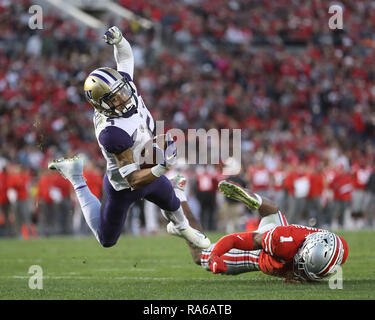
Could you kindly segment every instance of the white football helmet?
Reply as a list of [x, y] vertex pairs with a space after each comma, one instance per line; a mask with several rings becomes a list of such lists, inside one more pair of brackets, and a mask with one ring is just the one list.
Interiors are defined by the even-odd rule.
[[318, 281], [330, 275], [336, 271], [336, 269], [342, 262], [344, 254], [344, 246], [340, 237], [330, 232], [316, 232], [307, 236], [303, 244], [295, 256], [293, 265], [294, 269], [294, 275], [298, 278], [306, 280]]

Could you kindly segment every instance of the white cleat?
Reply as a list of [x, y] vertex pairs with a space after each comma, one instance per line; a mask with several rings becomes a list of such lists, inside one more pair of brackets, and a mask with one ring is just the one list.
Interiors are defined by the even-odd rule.
[[169, 234], [181, 237], [188, 241], [193, 245], [198, 248], [203, 249], [205, 249], [209, 247], [211, 243], [208, 237], [198, 230], [195, 229], [189, 226], [185, 229], [183, 230], [179, 230], [175, 227], [173, 222], [170, 222], [167, 226], [167, 231]]
[[175, 227], [173, 222], [169, 222], [167, 225], [167, 232], [172, 235], [182, 237], [182, 236], [179, 230], [176, 228]]
[[64, 178], [69, 180], [71, 181], [75, 179], [83, 177], [83, 171], [84, 163], [83, 159], [78, 156], [74, 156], [76, 157], [68, 158], [60, 158], [52, 161], [48, 163], [48, 169], [55, 170], [57, 170]]

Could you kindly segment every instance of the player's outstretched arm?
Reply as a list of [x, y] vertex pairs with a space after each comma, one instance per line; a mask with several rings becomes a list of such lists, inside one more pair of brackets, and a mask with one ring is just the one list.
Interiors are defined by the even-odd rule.
[[132, 49], [130, 44], [125, 38], [122, 33], [117, 26], [113, 26], [106, 31], [103, 37], [106, 43], [114, 46], [114, 55], [116, 62], [118, 71], [122, 71], [128, 73], [133, 80], [134, 68], [134, 57]]
[[208, 262], [210, 269], [213, 273], [226, 273], [227, 267], [224, 261], [221, 257], [226, 253], [232, 249], [238, 249], [248, 251], [260, 249], [262, 248], [262, 241], [263, 233], [249, 232], [244, 232], [240, 233], [236, 233], [227, 235], [221, 238], [216, 244], [211, 252], [209, 257]]
[[251, 193], [243, 188], [232, 182], [231, 181], [223, 180], [218, 185], [220, 191], [226, 196], [231, 199], [239, 201], [243, 203], [251, 210], [258, 210], [259, 214], [263, 217], [273, 214], [277, 213], [279, 211], [279, 207], [274, 203], [268, 199], [264, 198], [259, 195], [255, 193]]

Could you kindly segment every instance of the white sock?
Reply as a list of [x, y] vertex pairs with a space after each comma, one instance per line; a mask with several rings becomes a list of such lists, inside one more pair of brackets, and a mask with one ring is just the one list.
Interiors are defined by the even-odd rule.
[[177, 210], [172, 212], [163, 210], [162, 211], [163, 214], [167, 219], [168, 220], [173, 222], [176, 229], [180, 230], [184, 230], [189, 227], [189, 223], [186, 217], [183, 212], [181, 205], [180, 206]]
[[71, 180], [74, 187], [75, 192], [77, 196], [83, 214], [86, 222], [90, 228], [96, 238], [100, 243], [98, 233], [99, 221], [100, 223], [101, 204], [99, 200], [92, 194], [85, 181], [81, 180], [78, 184], [76, 180], [74, 184]]

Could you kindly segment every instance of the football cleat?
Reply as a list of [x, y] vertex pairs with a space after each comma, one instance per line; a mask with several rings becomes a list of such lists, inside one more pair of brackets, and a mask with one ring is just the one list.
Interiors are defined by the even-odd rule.
[[177, 174], [177, 175], [170, 179], [171, 183], [174, 189], [175, 188], [176, 188], [180, 190], [185, 191], [186, 181], [187, 181], [185, 177], [186, 176], [180, 175], [182, 174]]
[[167, 224], [167, 232], [172, 235], [182, 237], [181, 233], [177, 229], [176, 227], [175, 229], [174, 223], [172, 221]]
[[218, 185], [219, 190], [227, 197], [231, 199], [239, 201], [243, 203], [251, 210], [258, 210], [261, 204], [256, 197], [252, 196], [242, 188], [234, 183], [233, 182], [222, 180]]
[[71, 158], [60, 158], [52, 161], [48, 163], [48, 169], [53, 170], [57, 170], [64, 178], [69, 180], [71, 181], [75, 179], [83, 177], [83, 171], [84, 163], [83, 159], [78, 156], [75, 156]]
[[201, 249], [205, 249], [209, 247], [211, 243], [208, 237], [206, 236], [198, 230], [195, 229], [189, 226], [185, 229], [183, 230], [179, 230], [174, 226], [173, 222], [170, 222], [167, 226], [167, 232], [172, 235], [178, 236], [183, 238], [189, 242], [196, 247]]

